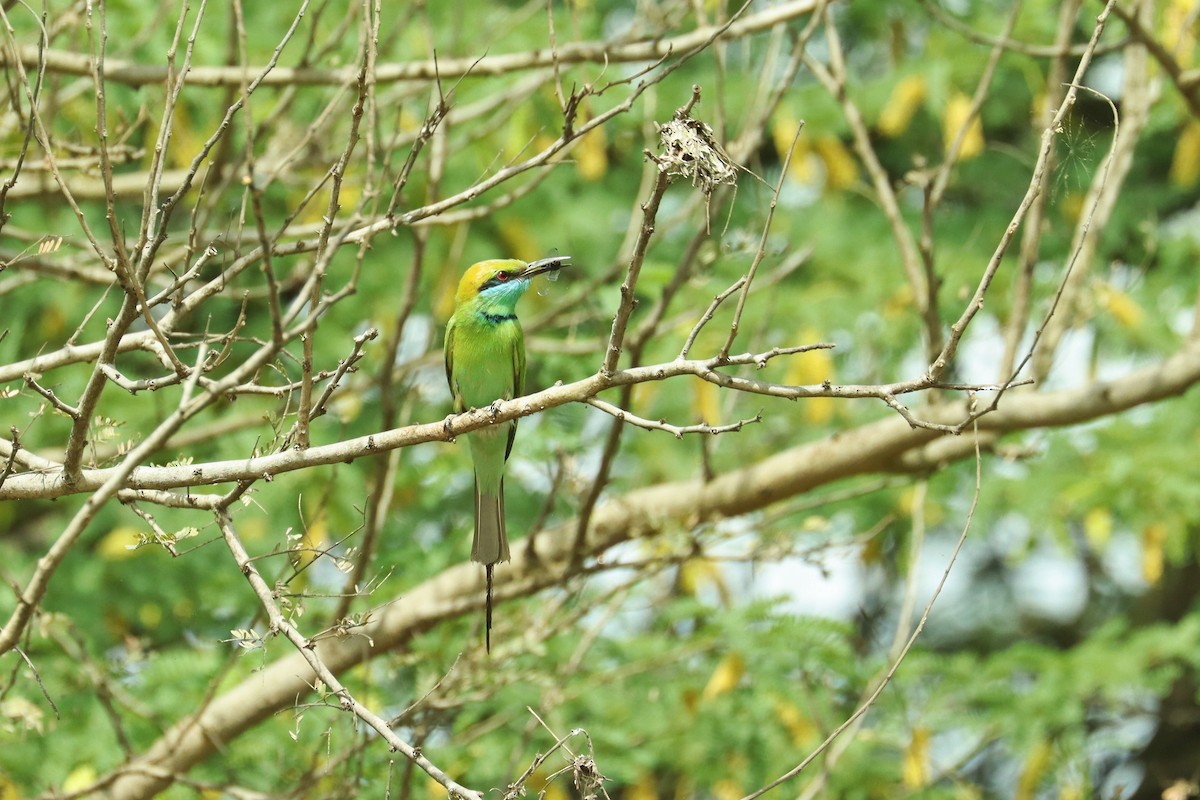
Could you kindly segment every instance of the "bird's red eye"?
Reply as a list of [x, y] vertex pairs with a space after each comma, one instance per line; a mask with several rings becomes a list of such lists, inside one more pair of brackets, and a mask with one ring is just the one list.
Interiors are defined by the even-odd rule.
[[504, 282], [508, 281], [511, 277], [510, 273], [506, 271], [500, 271], [495, 275], [495, 279], [499, 281]]

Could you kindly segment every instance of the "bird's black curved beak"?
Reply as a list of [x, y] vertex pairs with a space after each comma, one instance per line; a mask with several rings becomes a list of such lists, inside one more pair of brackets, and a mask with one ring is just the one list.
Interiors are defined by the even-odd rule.
[[548, 258], [540, 259], [526, 265], [525, 269], [520, 274], [520, 278], [531, 278], [539, 274], [555, 272], [570, 265], [571, 256], [555, 256]]

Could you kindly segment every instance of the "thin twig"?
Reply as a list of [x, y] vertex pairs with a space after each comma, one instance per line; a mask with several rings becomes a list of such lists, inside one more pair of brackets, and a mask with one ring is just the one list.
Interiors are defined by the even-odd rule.
[[41, 691], [44, 698], [52, 709], [56, 719], [62, 719], [58, 708], [48, 691], [39, 672], [29, 657], [21, 647], [17, 646], [15, 650], [27, 665]]
[[337, 368], [329, 377], [329, 381], [320, 395], [312, 406], [311, 418], [315, 419], [326, 413], [328, 403], [333, 394], [339, 387], [341, 382], [345, 375], [355, 370], [357, 363], [363, 358], [363, 350], [366, 343], [378, 337], [378, 331], [374, 328], [370, 328], [353, 339], [354, 345], [351, 353], [344, 359], [340, 360]]
[[765, 257], [767, 242], [780, 194], [788, 176], [788, 170], [804, 125], [801, 123], [794, 134], [781, 168], [781, 174], [772, 196], [762, 228], [758, 247], [740, 288], [740, 292], [727, 337], [719, 352], [722, 358], [727, 357], [737, 336], [741, 319], [753, 280], [760, 264]]
[[48, 401], [57, 410], [66, 416], [77, 421], [80, 417], [80, 412], [78, 408], [69, 405], [61, 400], [51, 389], [41, 386], [32, 373], [26, 373], [24, 377], [25, 384]]
[[712, 319], [716, 311], [721, 304], [745, 285], [748, 280], [748, 276], [742, 276], [729, 287], [715, 296], [704, 313], [696, 322], [686, 339], [680, 352], [679, 359], [685, 359], [688, 355], [697, 338], [705, 325]]
[[824, 752], [848, 729], [856, 724], [873, 706], [897, 672], [924, 629], [933, 606], [943, 590], [970, 530], [981, 492], [982, 480], [982, 455], [976, 447], [975, 456], [975, 488], [960, 536], [937, 585], [925, 606], [916, 626], [890, 664], [889, 668], [866, 698], [852, 714], [828, 735], [826, 739], [795, 767], [761, 788], [745, 796], [741, 800], [755, 800], [800, 774], [820, 755]]
[[761, 414], [733, 423], [722, 425], [712, 425], [705, 423], [683, 426], [677, 426], [661, 420], [656, 421], [645, 419], [619, 407], [594, 397], [584, 401], [589, 405], [611, 415], [619, 421], [628, 423], [648, 430], [667, 432], [681, 440], [685, 435], [699, 433], [715, 435], [723, 433], [740, 431], [745, 425], [762, 422]]

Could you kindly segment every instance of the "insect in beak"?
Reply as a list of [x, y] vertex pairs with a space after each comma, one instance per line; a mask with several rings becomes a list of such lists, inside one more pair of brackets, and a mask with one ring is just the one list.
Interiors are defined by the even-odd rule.
[[571, 256], [556, 256], [548, 258], [540, 259], [536, 261], [529, 263], [520, 274], [521, 278], [528, 279], [540, 274], [549, 273], [554, 273], [570, 265]]

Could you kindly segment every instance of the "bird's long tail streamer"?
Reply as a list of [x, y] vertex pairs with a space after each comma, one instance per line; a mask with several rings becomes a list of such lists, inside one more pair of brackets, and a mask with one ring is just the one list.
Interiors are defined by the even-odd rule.
[[493, 586], [493, 564], [485, 564], [486, 580], [486, 597], [485, 626], [486, 630], [485, 634], [486, 650], [490, 655], [490, 634], [492, 627], [492, 608]]

